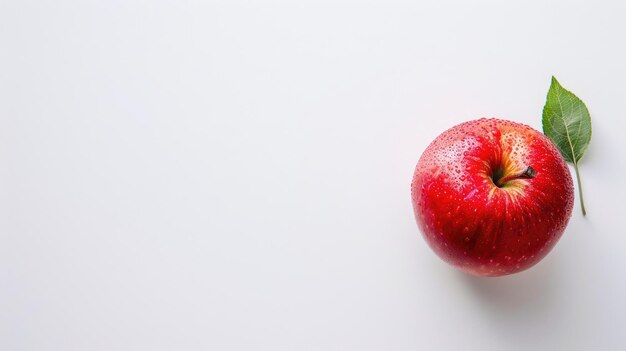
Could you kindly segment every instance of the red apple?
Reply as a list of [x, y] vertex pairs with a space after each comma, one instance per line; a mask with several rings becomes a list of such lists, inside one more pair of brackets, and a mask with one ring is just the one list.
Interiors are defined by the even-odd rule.
[[549, 253], [561, 236], [572, 213], [574, 194], [572, 179], [566, 164], [556, 147], [546, 136], [526, 125], [497, 119], [481, 119], [460, 124], [442, 133], [426, 148], [417, 165], [412, 182], [412, 199], [416, 220], [427, 243], [443, 260], [464, 271], [479, 276], [499, 276], [520, 272], [533, 266]]

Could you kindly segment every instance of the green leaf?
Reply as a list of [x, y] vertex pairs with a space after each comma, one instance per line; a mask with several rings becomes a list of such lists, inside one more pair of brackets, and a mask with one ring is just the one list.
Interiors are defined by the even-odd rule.
[[543, 110], [543, 117], [542, 121], [544, 133], [554, 142], [567, 162], [577, 163], [585, 152], [591, 139], [591, 121], [589, 112], [585, 104], [575, 95], [561, 86], [556, 78], [552, 77], [551, 85], [547, 96], [547, 100]]
[[553, 141], [566, 161], [573, 163], [576, 173], [583, 216], [586, 212], [584, 205], [580, 177], [578, 167], [578, 161], [580, 160], [587, 148], [591, 139], [592, 130], [590, 114], [585, 104], [575, 95], [561, 86], [553, 76], [547, 97], [543, 112], [542, 124], [544, 133]]

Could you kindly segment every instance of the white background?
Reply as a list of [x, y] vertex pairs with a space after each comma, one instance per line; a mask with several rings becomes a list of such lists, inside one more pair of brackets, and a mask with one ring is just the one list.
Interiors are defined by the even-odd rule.
[[[188, 1], [4, 1], [0, 10], [0, 350], [624, 350], [626, 317], [626, 240], [624, 222], [626, 127], [624, 107], [626, 8], [624, 1], [360, 2], [263, 3]], [[415, 225], [410, 202], [410, 180], [420, 153], [435, 136], [452, 125], [482, 116], [495, 116], [526, 123], [539, 129], [543, 104], [552, 74], [587, 103], [593, 118], [593, 140], [581, 165], [588, 215], [583, 219], [577, 202], [567, 232], [549, 256], [531, 270], [507, 278], [478, 279], [461, 274], [440, 261], [427, 247]]]

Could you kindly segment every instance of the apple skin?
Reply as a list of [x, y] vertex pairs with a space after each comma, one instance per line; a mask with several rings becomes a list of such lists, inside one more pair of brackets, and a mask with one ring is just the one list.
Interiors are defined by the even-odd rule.
[[[411, 187], [413, 208], [418, 225], [426, 241], [436, 254], [445, 261], [465, 272], [479, 276], [499, 276], [511, 274], [528, 269], [545, 257], [563, 234], [572, 212], [574, 197], [573, 181], [567, 166], [555, 145], [546, 136], [526, 125], [504, 120], [483, 118], [457, 125], [439, 135], [425, 150], [416, 167]], [[527, 172], [529, 165], [535, 172]]]

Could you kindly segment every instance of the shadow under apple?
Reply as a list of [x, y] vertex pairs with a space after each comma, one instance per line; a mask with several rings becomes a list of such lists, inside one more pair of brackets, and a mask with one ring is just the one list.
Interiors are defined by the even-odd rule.
[[572, 307], [569, 299], [561, 297], [563, 291], [560, 285], [563, 277], [558, 273], [562, 257], [553, 253], [535, 266], [526, 271], [507, 276], [494, 278], [482, 278], [472, 276], [459, 272], [459, 278], [468, 292], [470, 301], [476, 304], [475, 311], [479, 311], [480, 316], [493, 332], [494, 338], [500, 339], [501, 343], [510, 349], [515, 349], [515, 345], [527, 345], [528, 340], [538, 338], [547, 344], [558, 345], [559, 340], [554, 339], [555, 332], [565, 324], [561, 321]]

